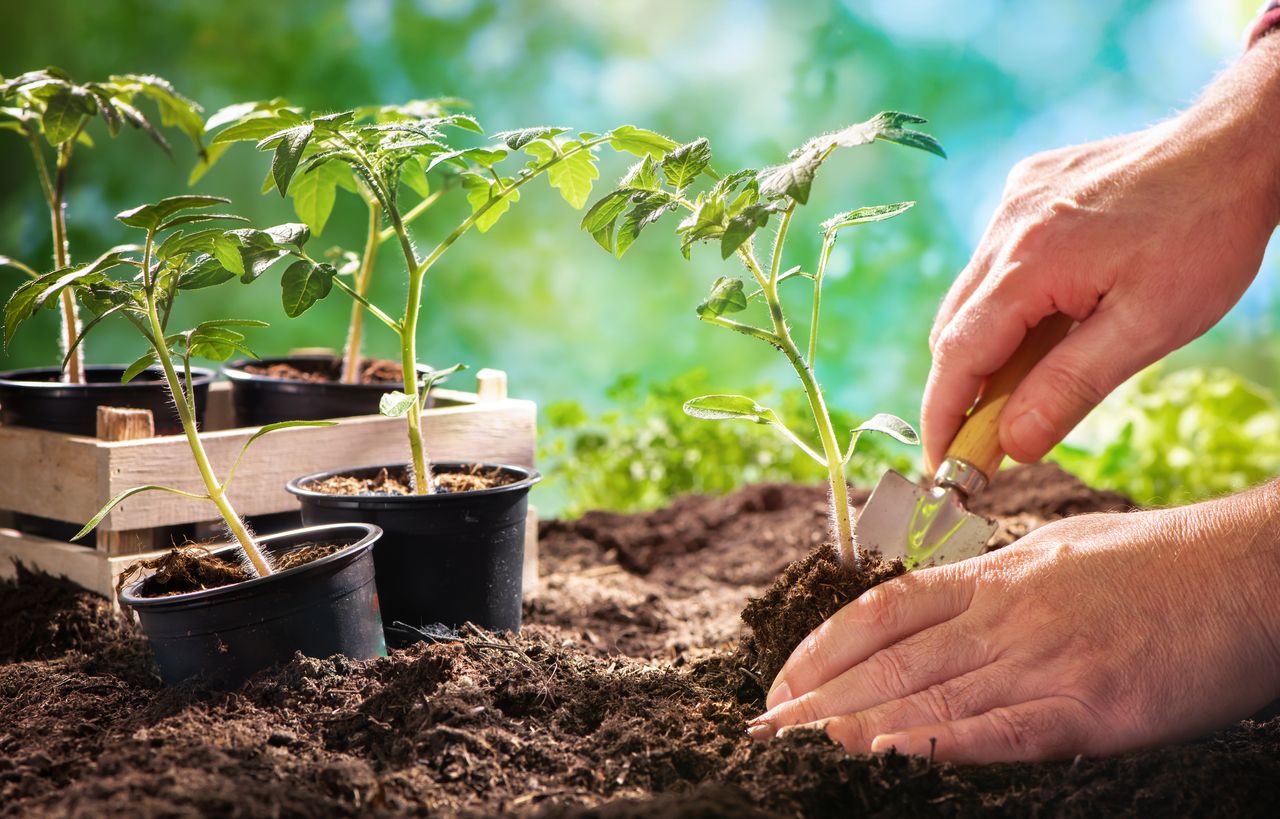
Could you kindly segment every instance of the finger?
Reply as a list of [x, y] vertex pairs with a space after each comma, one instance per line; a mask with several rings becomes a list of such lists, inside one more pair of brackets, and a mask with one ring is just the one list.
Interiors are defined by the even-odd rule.
[[[902, 754], [931, 755], [938, 760], [964, 764], [972, 764], [1059, 759], [1094, 751], [1093, 737], [1104, 728], [1089, 708], [1076, 698], [1055, 696], [1006, 707], [999, 707], [978, 715], [957, 720], [913, 727], [874, 737], [870, 745], [872, 752], [883, 753], [892, 749]], [[834, 720], [826, 726], [829, 734], [839, 729]], [[866, 749], [846, 748], [852, 753]]]
[[1001, 414], [999, 428], [1001, 448], [1013, 459], [1024, 463], [1038, 460], [1058, 443], [1104, 398], [1124, 381], [1168, 351], [1153, 343], [1154, 334], [1134, 329], [1142, 325], [1118, 309], [1106, 310], [1105, 303], [1077, 327], [1035, 366], [1013, 393]]
[[939, 340], [926, 386], [921, 410], [922, 436], [927, 468], [932, 472], [944, 459], [946, 450], [977, 397], [983, 382], [1012, 356], [1029, 329], [1056, 310], [1053, 301], [1034, 284], [1033, 278], [1014, 269], [986, 280], [946, 328]]
[[929, 337], [929, 346], [931, 353], [935, 350], [939, 338], [942, 332], [986, 277], [990, 269], [993, 259], [992, 254], [980, 248], [957, 277], [940, 304]]
[[883, 735], [907, 731], [912, 728], [962, 720], [1002, 707], [1011, 706], [1027, 701], [1019, 681], [1018, 671], [1008, 661], [984, 666], [953, 677], [907, 696], [879, 704], [874, 707], [835, 715], [825, 721], [827, 732], [851, 753], [870, 752], [873, 740]]
[[793, 652], [776, 678], [767, 698], [769, 708], [809, 692], [897, 641], [957, 616], [968, 608], [973, 595], [973, 579], [968, 567], [957, 564], [907, 574], [878, 585], [841, 609], [804, 639]]
[[[756, 731], [753, 735], [770, 735], [785, 726], [810, 723], [840, 715], [871, 715], [877, 718], [871, 723], [885, 729], [900, 726], [884, 725], [877, 715], [887, 707], [893, 714], [895, 708], [935, 703], [932, 687], [949, 686], [939, 694], [946, 699], [954, 688], [956, 703], [969, 696], [959, 689], [968, 687], [970, 673], [983, 668], [993, 659], [993, 648], [983, 631], [964, 615], [960, 616], [918, 633], [873, 654], [867, 659], [813, 690], [781, 703], [751, 722], [752, 726], [767, 725], [768, 731]], [[957, 718], [948, 712], [944, 717], [930, 710], [926, 715], [904, 725]], [[982, 710], [1005, 703], [994, 702], [986, 705]], [[865, 736], [868, 744], [875, 733]], [[988, 672], [988, 678], [999, 672]]]

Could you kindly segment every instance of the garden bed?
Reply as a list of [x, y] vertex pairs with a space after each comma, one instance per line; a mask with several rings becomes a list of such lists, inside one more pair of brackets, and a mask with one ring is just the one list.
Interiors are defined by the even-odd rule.
[[[590, 514], [575, 522], [542, 525], [542, 593], [526, 603], [526, 628], [516, 639], [472, 631], [366, 663], [298, 658], [231, 693], [161, 688], [137, 633], [113, 617], [104, 601], [53, 580], [21, 575], [18, 587], [0, 587], [0, 815], [307, 815], [496, 813], [697, 816], [799, 814], [975, 815], [985, 810], [1011, 814], [1093, 815], [1118, 812], [1158, 815], [1267, 813], [1280, 768], [1280, 721], [1245, 723], [1196, 743], [1100, 760], [961, 768], [900, 757], [847, 757], [819, 733], [794, 733], [768, 744], [752, 744], [744, 734], [744, 720], [757, 713], [761, 696], [727, 661], [742, 633], [737, 612], [787, 565], [817, 545], [827, 526], [823, 489], [763, 484], [721, 499], [688, 497], [663, 510], [643, 515]], [[983, 499], [982, 511], [999, 517], [1003, 542], [1061, 515], [1125, 507], [1124, 498], [1089, 490], [1052, 466], [1003, 472]]]

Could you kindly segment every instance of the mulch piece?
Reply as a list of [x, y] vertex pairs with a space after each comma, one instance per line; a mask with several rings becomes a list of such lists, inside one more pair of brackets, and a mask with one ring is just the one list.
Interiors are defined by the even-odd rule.
[[[100, 600], [57, 580], [25, 573], [0, 588], [0, 815], [525, 815], [557, 817], [880, 815], [1269, 815], [1280, 770], [1280, 720], [1243, 723], [1200, 741], [1105, 759], [988, 766], [957, 766], [898, 756], [850, 757], [817, 732], [794, 732], [768, 743], [753, 743], [744, 735], [745, 720], [757, 714], [760, 689], [740, 654], [746, 632], [738, 616], [750, 598], [763, 594], [790, 562], [810, 555], [826, 538], [825, 494], [821, 488], [764, 484], [721, 498], [685, 498], [662, 511], [639, 515], [591, 514], [576, 522], [546, 522], [541, 531], [541, 593], [526, 603], [526, 627], [517, 637], [467, 628], [368, 662], [301, 657], [257, 675], [234, 692], [159, 687], [143, 639]], [[1122, 497], [1092, 491], [1052, 466], [1002, 472], [983, 502], [1007, 527], [1035, 527], [1065, 514], [1129, 508]]]

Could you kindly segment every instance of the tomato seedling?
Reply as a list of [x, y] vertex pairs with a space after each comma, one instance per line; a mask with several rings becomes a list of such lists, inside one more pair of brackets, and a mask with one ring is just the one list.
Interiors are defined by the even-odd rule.
[[[783, 354], [801, 382], [818, 434], [816, 448], [787, 426], [776, 412], [743, 395], [706, 395], [685, 402], [684, 411], [692, 417], [713, 420], [744, 420], [771, 426], [828, 470], [833, 536], [842, 559], [855, 566], [858, 560], [844, 474], [862, 432], [877, 431], [909, 444], [919, 443], [914, 429], [900, 418], [882, 413], [852, 429], [847, 447], [841, 448], [829, 409], [815, 373], [815, 364], [823, 280], [838, 234], [849, 227], [896, 217], [915, 204], [908, 202], [859, 208], [835, 215], [821, 224], [823, 241], [816, 267], [810, 273], [797, 266], [783, 270], [785, 244], [796, 208], [807, 203], [816, 172], [836, 148], [865, 145], [883, 139], [946, 157], [935, 138], [907, 127], [926, 120], [907, 114], [886, 111], [870, 120], [812, 139], [791, 153], [787, 162], [761, 170], [743, 169], [720, 177], [711, 170], [711, 147], [705, 138], [675, 148], [658, 157], [646, 156], [626, 173], [617, 187], [589, 209], [581, 224], [605, 250], [621, 257], [646, 227], [671, 212], [687, 211], [688, 215], [675, 227], [686, 260], [695, 242], [716, 242], [723, 258], [737, 257], [755, 285], [750, 292], [740, 277], [720, 277], [697, 309], [698, 319], [765, 342]], [[781, 294], [784, 281], [809, 281], [812, 297], [807, 348], [803, 351], [795, 340]], [[754, 236], [774, 219], [778, 220], [772, 248], [764, 265], [757, 258]], [[728, 317], [743, 312], [758, 301], [768, 312], [764, 326]], [[712, 183], [695, 197], [691, 187], [702, 178]]]
[[[74, 149], [93, 147], [93, 141], [85, 129], [96, 118], [100, 118], [113, 138], [125, 124], [146, 132], [167, 154], [171, 149], [166, 139], [134, 102], [139, 95], [155, 103], [164, 126], [175, 126], [191, 139], [199, 153], [204, 154], [202, 108], [176, 91], [168, 81], [149, 75], [114, 75], [104, 82], [76, 83], [62, 70], [52, 67], [6, 79], [0, 77], [0, 130], [16, 131], [28, 142], [50, 215], [52, 233], [54, 270], [63, 270], [72, 266], [66, 220], [66, 181]], [[81, 328], [78, 307], [71, 290], [63, 288], [59, 306], [61, 313], [60, 340], [64, 350], [63, 380], [73, 383], [85, 383], [82, 352], [72, 348]], [[0, 265], [15, 267], [33, 279], [39, 275], [33, 267], [0, 255]]]
[[[305, 118], [277, 101], [253, 104], [213, 140], [215, 144], [243, 139], [257, 139], [259, 149], [272, 152], [270, 180], [282, 196], [300, 185], [315, 185], [315, 175], [330, 175], [337, 186], [350, 175], [357, 190], [370, 201], [370, 243], [382, 217], [388, 225], [378, 233], [378, 242], [395, 238], [403, 257], [407, 293], [399, 319], [373, 304], [359, 288], [346, 284], [333, 266], [317, 266], [295, 274], [291, 266], [282, 279], [285, 310], [291, 316], [299, 315], [337, 287], [390, 329], [399, 339], [404, 389], [383, 395], [379, 409], [386, 416], [407, 418], [410, 477], [416, 494], [432, 494], [435, 484], [422, 433], [421, 418], [426, 393], [435, 381], [460, 369], [462, 365], [421, 373], [417, 363], [417, 332], [427, 273], [461, 237], [473, 228], [486, 233], [509, 209], [527, 183], [544, 174], [569, 204], [578, 209], [585, 205], [597, 175], [595, 148], [603, 145], [653, 159], [675, 148], [677, 143], [657, 133], [625, 125], [603, 134], [581, 133], [569, 137], [570, 128], [534, 127], [496, 133], [490, 145], [458, 148], [447, 142], [446, 129], [484, 133], [475, 119], [469, 115], [411, 107], [362, 109]], [[447, 169], [473, 210], [423, 257], [417, 254], [407, 228], [409, 221], [434, 202], [444, 186], [432, 193], [426, 176]], [[410, 211], [401, 208], [401, 183], [421, 197]], [[499, 169], [515, 154], [524, 154], [525, 164], [508, 176]]]
[[[267, 326], [257, 320], [223, 319], [205, 321], [191, 329], [173, 333], [167, 325], [179, 295], [237, 280], [248, 285], [282, 258], [296, 258], [288, 269], [296, 276], [318, 277], [305, 271], [324, 267], [331, 278], [332, 267], [309, 258], [303, 248], [310, 235], [306, 225], [291, 223], [266, 229], [205, 227], [186, 232], [185, 227], [211, 222], [246, 220], [230, 214], [204, 212], [207, 208], [230, 201], [220, 197], [190, 195], [173, 197], [122, 212], [115, 217], [124, 224], [144, 232], [142, 244], [118, 248], [89, 263], [67, 267], [38, 277], [16, 289], [4, 308], [6, 346], [18, 326], [40, 308], [71, 293], [94, 315], [71, 343], [70, 355], [97, 324], [113, 314], [127, 319], [147, 342], [149, 350], [129, 366], [121, 379], [126, 382], [157, 364], [161, 369], [206, 492], [200, 494], [158, 484], [130, 488], [110, 500], [73, 539], [87, 535], [117, 504], [140, 492], [158, 490], [212, 503], [256, 573], [262, 577], [272, 572], [269, 561], [227, 496], [227, 489], [250, 445], [265, 434], [293, 426], [328, 426], [333, 422], [286, 421], [261, 427], [246, 442], [223, 480], [215, 474], [198, 433], [190, 364], [193, 357], [224, 361], [238, 353], [254, 356], [241, 329]], [[126, 275], [109, 277], [115, 270]]]

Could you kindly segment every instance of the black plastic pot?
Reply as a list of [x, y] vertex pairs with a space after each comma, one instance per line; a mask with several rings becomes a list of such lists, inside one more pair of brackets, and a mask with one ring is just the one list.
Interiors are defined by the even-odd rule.
[[[384, 535], [375, 556], [379, 597], [388, 639], [393, 646], [413, 641], [414, 635], [396, 623], [417, 627], [440, 623], [455, 628], [468, 621], [494, 631], [519, 631], [522, 613], [522, 579], [528, 491], [542, 477], [536, 471], [515, 466], [483, 464], [484, 469], [499, 469], [517, 479], [514, 483], [485, 490], [410, 496], [377, 495], [347, 496], [324, 494], [306, 488], [314, 482], [336, 475], [363, 477], [376, 475], [381, 469], [400, 470], [402, 465], [336, 470], [293, 479], [286, 488], [300, 499], [303, 520], [306, 525], [356, 520], [382, 527]], [[474, 465], [453, 462], [435, 464], [436, 473], [467, 470]]]
[[[337, 525], [305, 528], [263, 537], [259, 541], [273, 555], [313, 542], [351, 542], [347, 549], [283, 572], [224, 587], [165, 597], [138, 597], [141, 580], [120, 592], [120, 602], [134, 609], [151, 644], [164, 681], [170, 685], [200, 674], [212, 687], [234, 686], [259, 669], [289, 660], [297, 652], [322, 659], [338, 653], [358, 660], [386, 655], [374, 577], [373, 546], [382, 533], [376, 526], [345, 522]], [[220, 555], [236, 549], [230, 546], [216, 551]]]
[[[56, 368], [25, 369], [0, 373], [0, 418], [4, 423], [91, 437], [96, 434], [97, 410], [99, 406], [146, 409], [152, 412], [157, 436], [182, 433], [179, 420], [169, 396], [163, 374], [159, 369], [145, 371], [126, 384], [119, 382], [126, 367], [113, 365], [87, 365], [85, 384], [61, 383], [61, 371]], [[192, 368], [198, 422], [202, 421], [208, 388], [217, 374], [205, 368]]]
[[[237, 426], [257, 426], [289, 420], [320, 420], [378, 414], [380, 398], [386, 393], [403, 387], [398, 383], [349, 384], [336, 381], [319, 382], [285, 379], [250, 373], [243, 368], [250, 365], [263, 366], [287, 364], [305, 372], [338, 372], [341, 363], [331, 356], [308, 355], [233, 362], [223, 367], [223, 372], [230, 382]], [[426, 405], [432, 406], [432, 397], [428, 394]]]

